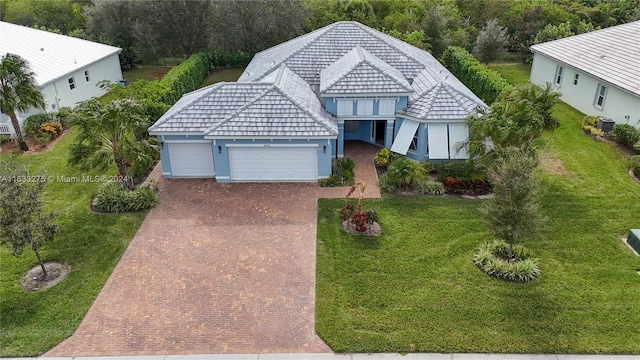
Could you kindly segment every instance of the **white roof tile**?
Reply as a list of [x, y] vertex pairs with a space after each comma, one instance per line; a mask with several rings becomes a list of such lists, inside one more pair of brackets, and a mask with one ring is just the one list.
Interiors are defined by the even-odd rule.
[[640, 95], [640, 20], [624, 24], [531, 46], [531, 50], [535, 53], [539, 53], [584, 72], [613, 85], [636, 95]]
[[120, 48], [85, 40], [0, 21], [0, 54], [4, 56], [8, 53], [16, 54], [27, 60], [32, 70], [35, 74], [34, 77], [38, 85], [42, 86], [70, 73], [121, 51]]
[[408, 107], [399, 113], [401, 115], [407, 115], [413, 118], [424, 120], [463, 119], [475, 113], [479, 107], [487, 107], [480, 99], [470, 97], [444, 82], [439, 82], [429, 90], [418, 96], [410, 100]]
[[373, 55], [363, 48], [358, 45], [342, 57], [321, 71], [320, 78], [320, 92], [323, 94], [337, 94], [380, 93], [407, 93], [413, 91], [410, 85], [401, 72]]

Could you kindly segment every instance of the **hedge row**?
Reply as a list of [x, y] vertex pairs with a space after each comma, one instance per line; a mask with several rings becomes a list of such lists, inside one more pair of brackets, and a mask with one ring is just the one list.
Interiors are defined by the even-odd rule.
[[490, 104], [494, 102], [498, 96], [505, 88], [510, 87], [506, 80], [495, 71], [482, 64], [470, 53], [466, 50], [460, 47], [450, 46], [445, 51], [442, 59], [444, 64], [453, 74], [486, 103]]

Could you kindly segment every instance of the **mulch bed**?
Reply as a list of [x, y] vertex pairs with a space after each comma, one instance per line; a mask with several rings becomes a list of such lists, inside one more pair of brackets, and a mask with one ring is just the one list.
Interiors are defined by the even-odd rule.
[[379, 236], [381, 232], [381, 227], [378, 222], [374, 222], [368, 226], [367, 230], [363, 232], [356, 231], [355, 226], [349, 219], [342, 222], [341, 225], [342, 229], [351, 234], [354, 235], [369, 237]]
[[33, 267], [25, 274], [20, 284], [22, 288], [28, 291], [35, 291], [47, 289], [55, 285], [65, 278], [71, 270], [69, 265], [56, 262], [48, 262], [44, 264], [47, 271], [47, 277], [43, 278], [43, 273], [40, 264]]

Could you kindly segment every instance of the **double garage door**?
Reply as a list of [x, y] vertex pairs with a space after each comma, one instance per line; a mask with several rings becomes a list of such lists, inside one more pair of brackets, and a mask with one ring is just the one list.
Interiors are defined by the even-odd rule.
[[[249, 146], [243, 145], [231, 145], [227, 146], [231, 181], [317, 181], [318, 177], [317, 146], [278, 146], [270, 145]], [[169, 143], [169, 151], [173, 177], [211, 177], [215, 176], [214, 164], [211, 141], [201, 143]]]
[[229, 146], [228, 151], [231, 181], [317, 181], [318, 177], [317, 150], [317, 146], [310, 146], [306, 147], [298, 146]]

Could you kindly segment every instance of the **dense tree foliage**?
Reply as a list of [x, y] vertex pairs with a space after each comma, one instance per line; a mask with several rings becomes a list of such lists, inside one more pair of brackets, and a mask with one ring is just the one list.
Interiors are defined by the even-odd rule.
[[478, 60], [487, 64], [497, 59], [505, 53], [508, 40], [506, 33], [506, 29], [501, 27], [498, 23], [496, 18], [488, 21], [479, 33], [473, 51]]
[[123, 67], [127, 68], [138, 62], [152, 63], [167, 58], [183, 59], [206, 48], [215, 48], [253, 53], [313, 30], [341, 20], [354, 20], [383, 31], [431, 52], [438, 58], [449, 45], [458, 46], [469, 50], [489, 47], [486, 32], [478, 38], [479, 32], [495, 19], [496, 25], [505, 29], [509, 42], [508, 51], [519, 54], [524, 62], [531, 59], [529, 48], [532, 44], [640, 19], [640, 0], [531, 0], [515, 1], [493, 0], [197, 0], [47, 0], [0, 0], [0, 20], [40, 27], [121, 47]]

